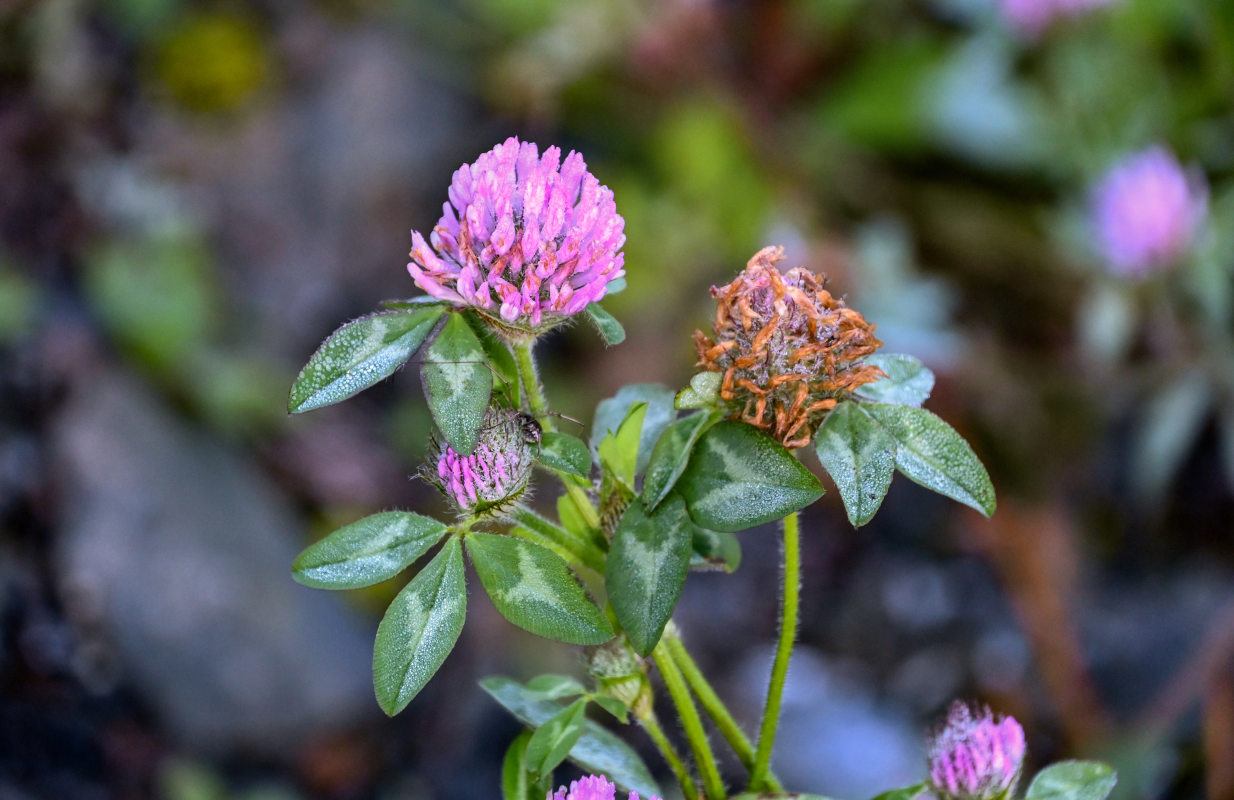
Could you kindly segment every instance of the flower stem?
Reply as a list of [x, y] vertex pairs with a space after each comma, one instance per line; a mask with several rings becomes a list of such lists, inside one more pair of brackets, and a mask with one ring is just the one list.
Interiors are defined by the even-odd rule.
[[[547, 413], [547, 403], [537, 373], [530, 342], [516, 342], [512, 346], [519, 374], [527, 398], [530, 411], [539, 418]], [[553, 430], [553, 422], [549, 419], [544, 419], [540, 423], [548, 430]]]
[[[666, 633], [663, 641], [683, 675], [688, 685], [698, 698], [701, 705], [746, 768], [751, 770], [755, 759], [755, 750], [752, 743], [706, 678], [680, 638]], [[773, 773], [769, 771], [766, 777], [768, 789], [774, 792], [783, 792], [783, 786]]]
[[676, 708], [678, 715], [702, 777], [707, 796], [711, 800], [723, 800], [726, 795], [718, 770], [715, 757], [709, 743], [696, 707], [670, 649], [663, 642], [654, 650], [653, 657]]
[[650, 713], [645, 716], [640, 717], [639, 721], [652, 739], [677, 779], [686, 800], [698, 800], [698, 790], [685, 764], [665, 735], [654, 713]]
[[750, 786], [751, 791], [761, 791], [768, 787], [769, 764], [778, 722], [783, 689], [797, 629], [800, 582], [799, 516], [795, 511], [783, 520], [785, 561], [784, 570], [783, 605], [780, 636], [773, 664], [761, 725], [754, 765], [751, 769]]

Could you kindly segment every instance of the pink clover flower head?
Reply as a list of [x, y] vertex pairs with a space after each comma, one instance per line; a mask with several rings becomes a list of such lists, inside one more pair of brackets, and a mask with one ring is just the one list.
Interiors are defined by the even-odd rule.
[[1091, 217], [1099, 251], [1112, 271], [1120, 275], [1138, 277], [1175, 264], [1191, 246], [1207, 215], [1207, 190], [1201, 176], [1186, 172], [1169, 150], [1156, 146], [1128, 156], [1109, 170], [1096, 186], [1091, 199]]
[[[568, 790], [564, 785], [555, 792], [551, 792], [546, 796], [546, 800], [614, 800], [616, 792], [616, 786], [602, 775], [590, 775], [570, 783]], [[628, 800], [640, 800], [638, 793], [631, 790], [628, 796]], [[647, 800], [661, 800], [653, 795]]]
[[991, 800], [1010, 796], [1018, 779], [1026, 749], [1023, 729], [1013, 717], [994, 714], [986, 707], [972, 707], [958, 700], [952, 705], [945, 723], [931, 738], [929, 749], [929, 779], [933, 789], [944, 800]]
[[457, 305], [474, 307], [492, 321], [521, 331], [540, 332], [604, 297], [608, 283], [624, 275], [624, 219], [617, 213], [613, 193], [587, 170], [583, 157], [573, 150], [562, 160], [560, 148], [551, 145], [541, 155], [536, 144], [511, 138], [455, 171], [441, 217], [427, 240], [417, 231], [413, 231], [408, 269], [415, 282], [430, 295]]
[[511, 508], [526, 489], [534, 462], [535, 451], [519, 412], [507, 408], [489, 407], [480, 430], [476, 447], [470, 455], [462, 456], [447, 443], [432, 439], [430, 450], [433, 459], [421, 472], [422, 476], [444, 493], [464, 516], [492, 515], [502, 513]]
[[1117, 0], [998, 0], [1001, 15], [1010, 27], [1023, 36], [1030, 39], [1038, 37], [1057, 19], [1068, 17], [1077, 17], [1103, 6], [1111, 4]]

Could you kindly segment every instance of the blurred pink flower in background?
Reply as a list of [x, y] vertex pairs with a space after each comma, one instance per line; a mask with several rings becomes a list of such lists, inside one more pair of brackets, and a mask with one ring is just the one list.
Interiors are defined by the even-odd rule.
[[1026, 748], [1023, 729], [1014, 718], [995, 715], [987, 708], [973, 707], [959, 701], [952, 705], [945, 724], [931, 739], [929, 753], [930, 785], [943, 800], [990, 800], [1010, 795], [1019, 776]]
[[1109, 170], [1094, 188], [1091, 203], [1091, 216], [1098, 249], [1112, 270], [1120, 275], [1137, 276], [1173, 265], [1190, 247], [1207, 215], [1207, 190], [1201, 175], [1188, 173], [1167, 149], [1157, 146], [1128, 156]]
[[460, 305], [472, 306], [505, 322], [536, 328], [556, 317], [570, 316], [604, 297], [608, 283], [624, 274], [624, 219], [617, 213], [612, 191], [603, 185], [588, 171], [581, 155], [573, 151], [562, 161], [559, 147], [548, 147], [541, 157], [537, 145], [513, 137], [455, 171], [441, 218], [427, 241], [415, 230], [408, 269], [417, 284], [432, 296]]
[[1079, 16], [1094, 9], [1111, 4], [1118, 0], [999, 0], [1000, 11], [1004, 19], [1018, 32], [1026, 37], [1033, 38], [1039, 35], [1057, 18]]

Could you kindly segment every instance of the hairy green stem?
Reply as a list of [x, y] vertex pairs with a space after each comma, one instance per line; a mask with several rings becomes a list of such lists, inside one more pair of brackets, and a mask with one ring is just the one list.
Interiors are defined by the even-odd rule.
[[665, 735], [654, 713], [645, 716], [640, 717], [639, 721], [651, 738], [662, 755], [677, 779], [686, 800], [698, 800], [698, 790], [685, 764]]
[[778, 722], [784, 684], [797, 630], [800, 581], [799, 515], [795, 512], [783, 519], [785, 561], [784, 567], [783, 604], [780, 635], [774, 660], [761, 725], [754, 765], [751, 769], [750, 786], [751, 791], [765, 791], [768, 787], [769, 764]]
[[[663, 642], [668, 649], [690, 688], [698, 698], [701, 705], [745, 767], [751, 770], [755, 759], [755, 750], [751, 741], [703, 674], [679, 636], [666, 633]], [[773, 772], [767, 771], [766, 783], [770, 791], [783, 792], [783, 786]]]
[[[512, 345], [515, 358], [520, 378], [527, 398], [530, 411], [539, 418], [547, 414], [547, 403], [537, 373], [530, 342], [519, 342]], [[542, 419], [541, 424], [548, 430], [553, 430], [553, 422], [549, 419]]]
[[712, 800], [723, 800], [726, 795], [719, 773], [715, 757], [707, 738], [696, 706], [669, 648], [662, 641], [654, 651], [653, 658], [676, 708], [681, 723], [699, 769], [707, 796]]

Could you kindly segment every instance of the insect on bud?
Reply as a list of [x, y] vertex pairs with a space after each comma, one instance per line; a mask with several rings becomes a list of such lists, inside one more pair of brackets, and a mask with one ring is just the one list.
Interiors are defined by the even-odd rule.
[[952, 705], [945, 723], [931, 738], [929, 753], [930, 784], [942, 800], [995, 800], [1010, 796], [1019, 777], [1025, 752], [1024, 730], [1014, 718], [993, 714], [988, 708], [976, 707], [958, 701]]
[[767, 247], [755, 254], [743, 272], [728, 285], [710, 290], [718, 303], [712, 338], [697, 330], [694, 336], [702, 368], [723, 374], [719, 397], [729, 406], [732, 417], [766, 431], [789, 449], [805, 446], [827, 413], [856, 388], [885, 376], [881, 369], [861, 362], [883, 344], [873, 335], [874, 327], [862, 315], [822, 288], [822, 277], [801, 267], [782, 273], [773, 265], [784, 259], [782, 247]]
[[492, 406], [488, 409], [478, 435], [477, 445], [471, 455], [462, 456], [446, 443], [433, 438], [430, 445], [431, 460], [422, 471], [422, 475], [451, 499], [463, 516], [488, 516], [506, 513], [526, 490], [541, 432], [538, 422], [532, 417], [516, 410]]

